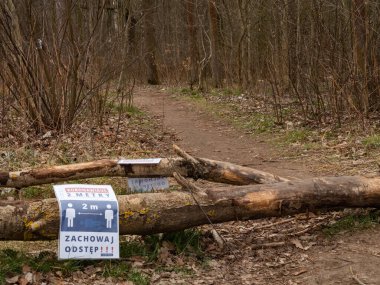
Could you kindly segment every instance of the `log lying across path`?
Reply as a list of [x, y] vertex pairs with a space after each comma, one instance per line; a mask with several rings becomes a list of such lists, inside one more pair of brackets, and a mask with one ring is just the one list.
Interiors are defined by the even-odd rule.
[[[380, 207], [380, 178], [367, 178], [356, 176], [348, 176], [344, 177], [327, 177], [260, 185], [217, 187], [204, 190], [203, 195], [197, 195], [197, 200], [212, 221], [216, 223], [244, 219], [254, 219], [267, 217], [287, 215], [322, 208], [347, 207]], [[138, 194], [118, 196], [120, 211], [120, 234], [137, 234], [142, 235], [179, 230], [208, 223], [207, 218], [202, 212], [190, 193], [185, 191], [178, 192]], [[0, 239], [7, 240], [53, 239], [58, 236], [59, 218], [58, 202], [54, 199], [48, 199], [36, 202], [18, 201], [13, 203], [8, 201], [0, 202]]]
[[10, 172], [0, 171], [0, 187], [24, 188], [29, 186], [61, 182], [65, 181], [106, 176], [117, 177], [168, 177], [172, 176], [173, 172], [177, 172], [186, 177], [191, 177], [196, 179], [200, 178], [211, 181], [238, 185], [259, 184], [274, 183], [288, 180], [284, 178], [262, 171], [226, 162], [218, 161], [202, 158], [194, 158], [189, 156], [177, 147], [175, 147], [176, 151], [187, 158], [162, 158], [159, 164], [153, 164], [149, 165], [141, 164], [134, 164], [120, 165], [117, 160], [101, 160], [90, 162], [41, 168], [34, 169], [15, 172]]

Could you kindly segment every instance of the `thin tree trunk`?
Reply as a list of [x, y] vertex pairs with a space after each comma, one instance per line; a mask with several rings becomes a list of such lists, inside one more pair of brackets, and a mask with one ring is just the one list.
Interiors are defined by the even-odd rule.
[[365, 116], [367, 115], [369, 109], [368, 76], [367, 68], [368, 66], [367, 60], [368, 56], [368, 39], [367, 16], [366, 1], [362, 0], [353, 0], [352, 3], [352, 8], [353, 12], [352, 16], [353, 26], [353, 36], [352, 34], [353, 42], [353, 62], [355, 66], [355, 72], [357, 82], [354, 84], [358, 86], [355, 91], [359, 94], [358, 97], [358, 103]]
[[145, 14], [144, 19], [144, 29], [145, 51], [145, 60], [147, 68], [147, 82], [152, 85], [156, 85], [159, 84], [159, 80], [157, 67], [156, 62], [156, 44], [154, 24], [154, 17], [156, 9], [154, 0], [142, 0], [142, 6]]
[[[367, 178], [356, 176], [348, 176], [344, 177], [326, 177], [262, 185], [236, 186], [213, 188], [207, 189], [202, 195], [196, 194], [197, 204], [189, 192], [153, 193], [118, 196], [120, 210], [119, 215], [120, 234], [137, 234], [141, 235], [180, 230], [208, 223], [208, 218], [215, 223], [278, 216], [284, 216], [307, 211], [314, 211], [319, 208], [332, 209], [339, 207], [380, 207], [380, 178]], [[0, 202], [0, 240], [18, 240], [53, 239], [57, 237], [59, 225], [59, 211], [56, 199], [47, 199], [36, 202], [19, 201], [13, 202]], [[207, 218], [203, 212], [208, 213]], [[199, 209], [200, 204], [203, 210]]]
[[190, 69], [189, 72], [189, 82], [191, 89], [197, 82], [199, 69], [198, 66], [199, 58], [199, 54], [197, 42], [197, 27], [195, 23], [196, 18], [195, 15], [196, 11], [194, 3], [192, 0], [188, 0], [187, 3], [186, 9], [188, 30], [189, 48]]
[[212, 71], [213, 87], [217, 88], [222, 86], [221, 69], [219, 59], [219, 43], [220, 43], [218, 27], [218, 17], [216, 5], [216, 0], [209, 0], [209, 12], [210, 28], [211, 50], [212, 55], [211, 56], [211, 67]]

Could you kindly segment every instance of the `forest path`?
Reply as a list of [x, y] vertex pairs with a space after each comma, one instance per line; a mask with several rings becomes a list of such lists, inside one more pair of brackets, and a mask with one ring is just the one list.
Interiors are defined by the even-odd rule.
[[[352, 276], [356, 273], [369, 284], [380, 284], [380, 276], [378, 269], [380, 265], [379, 253], [380, 227], [376, 226], [363, 231], [345, 232], [329, 240], [319, 232], [307, 233], [296, 240], [305, 244], [311, 241], [310, 250], [301, 250], [295, 247], [284, 246], [279, 248], [270, 248], [252, 253], [250, 249], [250, 239], [254, 241], [258, 233], [249, 231], [245, 234], [240, 233], [239, 229], [249, 227], [254, 228], [256, 221], [226, 223], [217, 226], [233, 240], [242, 242], [236, 249], [243, 254], [239, 260], [230, 260], [228, 255], [216, 258], [213, 262], [219, 265], [212, 275], [209, 270], [202, 269], [196, 274], [187, 279], [188, 284], [204, 284], [206, 275], [213, 282], [224, 284], [252, 284], [252, 279], [257, 284], [358, 284]], [[137, 106], [152, 115], [162, 123], [162, 129], [155, 132], [167, 132], [174, 133], [179, 140], [176, 144], [194, 155], [240, 164], [290, 178], [313, 177], [311, 161], [286, 158], [280, 150], [276, 149], [270, 141], [273, 137], [266, 135], [257, 136], [245, 134], [243, 130], [237, 129], [195, 103], [180, 96], [171, 95], [168, 91], [145, 87], [136, 89], [134, 100]], [[286, 232], [287, 228], [300, 224], [301, 220], [291, 225], [273, 227], [266, 236], [276, 236], [282, 229]], [[269, 265], [280, 257], [287, 262], [272, 269]], [[279, 220], [263, 219], [257, 223], [275, 222]], [[334, 220], [334, 213], [331, 213], [329, 219]], [[316, 216], [317, 221], [322, 216]]]
[[134, 103], [140, 108], [152, 115], [162, 123], [163, 129], [158, 131], [175, 133], [179, 141], [175, 143], [193, 155], [213, 159], [226, 161], [258, 169], [282, 176], [292, 178], [303, 178], [313, 176], [308, 170], [307, 165], [299, 161], [294, 162], [282, 157], [278, 150], [274, 149], [272, 145], [264, 140], [260, 140], [252, 135], [246, 133], [231, 126], [226, 122], [207, 112], [192, 102], [171, 94], [166, 91], [161, 91], [157, 89], [147, 87], [137, 89], [134, 96]]

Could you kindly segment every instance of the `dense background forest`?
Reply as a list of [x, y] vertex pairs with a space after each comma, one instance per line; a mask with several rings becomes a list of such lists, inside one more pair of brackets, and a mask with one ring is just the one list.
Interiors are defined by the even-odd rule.
[[[335, 206], [378, 206], [378, 199], [368, 192], [379, 183], [380, 130], [380, 1], [372, 0], [0, 0], [0, 284], [142, 284], [342, 284], [380, 284], [380, 213], [378, 209], [348, 209], [336, 211]], [[147, 227], [143, 236], [122, 236], [119, 261], [56, 260], [57, 242], [2, 241], [14, 238], [14, 231], [22, 239], [57, 237], [48, 234], [50, 225], [58, 226], [54, 210], [40, 205], [53, 205], [52, 184], [26, 184], [29, 176], [41, 183], [71, 179], [68, 183], [109, 184], [124, 201], [121, 228], [130, 230], [139, 221]], [[193, 157], [172, 150], [173, 142], [195, 157], [204, 157], [243, 166], [245, 175], [251, 167], [278, 179], [290, 179], [291, 199], [267, 203], [264, 198], [274, 196], [269, 184], [261, 186], [270, 193], [254, 194], [228, 201], [215, 194], [217, 209], [191, 197], [171, 178], [169, 191], [160, 193], [134, 193], [124, 176], [134, 176], [134, 169], [115, 172], [108, 166], [117, 164], [116, 158], [147, 158], [160, 157], [169, 162], [179, 153], [194, 164]], [[188, 225], [199, 225], [200, 217], [220, 222], [219, 215], [230, 215], [234, 222], [197, 227], [163, 235], [147, 235], [151, 225], [169, 226], [187, 216]], [[261, 211], [265, 204], [273, 205], [273, 213], [287, 216], [247, 221], [238, 221], [240, 212]], [[313, 184], [302, 184], [305, 177], [360, 175], [376, 178], [351, 178], [333, 188], [324, 184], [330, 179], [316, 179]], [[173, 209], [173, 216], [165, 216], [168, 210], [155, 210], [148, 204], [178, 196], [187, 196], [186, 201], [162, 203]], [[214, 186], [199, 179], [183, 188], [205, 189], [210, 194]], [[83, 161], [98, 177], [83, 179], [85, 174], [78, 166]], [[309, 185], [305, 208], [296, 196]], [[187, 173], [200, 178], [199, 171], [210, 174], [201, 158], [203, 166]], [[289, 207], [306, 212], [289, 217], [285, 207]], [[244, 190], [232, 188], [216, 188], [215, 193], [229, 189], [229, 196]], [[335, 204], [331, 212], [319, 211], [317, 205], [324, 207]], [[344, 193], [351, 189], [353, 202], [338, 204], [350, 197]], [[315, 193], [328, 194], [327, 200], [318, 200]], [[171, 162], [166, 171], [179, 170]], [[241, 176], [229, 173], [236, 183]], [[103, 172], [98, 169], [104, 162], [107, 166]], [[259, 203], [246, 203], [257, 198]]]
[[380, 5], [379, 1], [349, 0], [264, 0], [251, 1], [179, 0], [141, 0], [137, 1], [121, 0], [59, 0], [55, 1], [39, 0], [6, 0], [0, 2], [0, 88], [1, 100], [0, 121], [3, 134], [9, 125], [11, 109], [21, 114], [38, 133], [49, 129], [66, 130], [86, 109], [97, 114], [97, 120], [101, 125], [111, 101], [120, 104], [131, 104], [133, 85], [143, 83], [187, 86], [202, 91], [208, 91], [213, 88], [235, 88], [254, 96], [262, 96], [271, 107], [279, 124], [283, 122], [288, 104], [296, 107], [304, 121], [316, 123], [331, 122], [339, 126], [348, 115], [362, 121], [378, 112], [380, 107], [380, 18]]

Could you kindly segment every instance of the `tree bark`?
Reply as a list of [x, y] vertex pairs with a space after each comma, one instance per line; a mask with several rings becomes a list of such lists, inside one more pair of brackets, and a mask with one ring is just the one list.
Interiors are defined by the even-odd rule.
[[362, 0], [353, 0], [351, 6], [352, 4], [352, 20], [353, 24], [352, 45], [354, 70], [358, 79], [355, 85], [357, 85], [356, 90], [355, 90], [358, 94], [358, 105], [362, 110], [364, 115], [367, 115], [369, 108], [369, 98], [370, 96], [368, 88], [368, 39], [367, 10], [367, 5], [366, 1]]
[[195, 24], [196, 19], [195, 15], [196, 11], [195, 3], [191, 0], [187, 1], [186, 8], [188, 31], [189, 48], [188, 53], [190, 62], [189, 63], [189, 84], [191, 89], [197, 82], [199, 70], [198, 66], [199, 58], [199, 54], [197, 40], [197, 27], [196, 22]]
[[195, 163], [182, 158], [162, 158], [159, 164], [145, 165], [134, 164], [124, 165], [119, 165], [117, 160], [103, 160], [67, 165], [56, 166], [11, 172], [0, 171], [0, 187], [24, 188], [29, 186], [60, 182], [80, 179], [109, 176], [110, 177], [165, 177], [172, 176], [173, 172], [175, 171], [186, 177], [199, 178], [215, 182], [225, 183], [239, 185], [273, 183], [281, 181], [287, 181], [287, 179], [262, 171], [229, 163], [202, 158], [195, 158]]
[[[307, 211], [313, 211], [320, 208], [333, 209], [340, 207], [380, 207], [380, 178], [367, 178], [356, 176], [347, 176], [345, 177], [326, 177], [261, 185], [218, 187], [208, 189], [204, 191], [203, 196], [196, 192], [197, 204], [194, 200], [192, 194], [188, 192], [154, 193], [118, 196], [120, 210], [119, 215], [120, 234], [137, 234], [141, 235], [180, 230], [208, 223], [208, 218], [214, 223], [218, 223], [236, 220], [254, 219], [277, 216], [284, 216]], [[36, 202], [19, 201], [13, 202], [0, 202], [0, 240], [20, 240], [53, 239], [57, 237], [59, 226], [59, 215], [58, 204], [55, 199], [48, 199]], [[207, 218], [200, 209], [199, 204], [208, 216]]]
[[219, 49], [220, 41], [219, 37], [218, 20], [218, 12], [216, 6], [216, 0], [208, 0], [209, 8], [209, 14], [210, 28], [211, 50], [212, 54], [211, 59], [211, 66], [213, 83], [213, 87], [218, 88], [222, 86], [221, 69], [220, 62]]
[[142, 6], [145, 14], [144, 19], [144, 29], [145, 51], [145, 60], [147, 67], [147, 80], [149, 84], [154, 85], [159, 84], [159, 80], [156, 62], [156, 41], [154, 31], [154, 22], [153, 24], [154, 17], [154, 13], [156, 9], [154, 0], [142, 0]]

